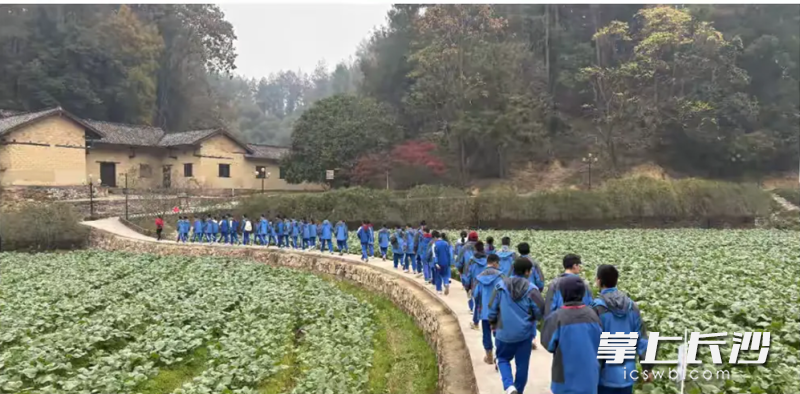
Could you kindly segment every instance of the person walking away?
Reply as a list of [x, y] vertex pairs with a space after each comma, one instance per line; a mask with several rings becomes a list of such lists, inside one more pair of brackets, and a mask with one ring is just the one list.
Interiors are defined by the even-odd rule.
[[210, 243], [213, 242], [214, 226], [214, 222], [210, 215], [206, 217], [206, 224], [204, 228], [205, 229], [206, 241]]
[[[544, 300], [536, 287], [529, 283], [527, 279], [532, 268], [530, 261], [525, 259], [516, 259], [513, 265], [513, 276], [509, 278], [502, 278], [496, 285], [490, 298], [488, 320], [495, 330], [495, 334], [497, 367], [500, 373], [504, 389], [507, 394], [522, 394], [527, 383], [530, 358], [532, 349], [530, 345], [537, 320], [542, 318], [543, 314]], [[512, 373], [511, 364], [512, 359], [515, 363], [516, 376]]]
[[310, 226], [307, 220], [304, 217], [300, 223], [300, 232], [302, 241], [301, 248], [303, 251], [309, 247], [310, 237]]
[[240, 223], [238, 219], [234, 216], [231, 219], [230, 228], [229, 226], [230, 240], [230, 244], [233, 245], [238, 245], [239, 243], [239, 239], [238, 232], [239, 234]]
[[[501, 245], [500, 249], [495, 252], [500, 258], [499, 269], [505, 276], [510, 277], [512, 274], [513, 262], [517, 257], [517, 253], [511, 249], [511, 242], [510, 238], [506, 236], [501, 239]], [[540, 288], [540, 293], [542, 290]]]
[[283, 248], [284, 244], [285, 230], [285, 224], [281, 215], [278, 215], [276, 221], [275, 225], [278, 239], [277, 240], [277, 245], [279, 248]]
[[[619, 274], [618, 270], [612, 265], [605, 265], [598, 266], [595, 285], [600, 289], [600, 293], [591, 306], [593, 311], [599, 316], [604, 332], [613, 333], [639, 333], [636, 342], [636, 352], [640, 361], [644, 358], [648, 344], [647, 331], [641, 318], [639, 309], [635, 302], [627, 295], [617, 289]], [[634, 381], [626, 371], [636, 371], [636, 361], [635, 357], [616, 364], [609, 364], [606, 359], [601, 359], [599, 384], [597, 394], [633, 394]], [[642, 375], [646, 381], [652, 379], [649, 372], [653, 366], [642, 364]]]
[[567, 276], [560, 279], [559, 291], [564, 302], [545, 319], [542, 335], [542, 343], [549, 352], [553, 354], [551, 372], [551, 391], [555, 394], [566, 394], [579, 393], [596, 394], [598, 389], [600, 366], [597, 356], [603, 330], [599, 316], [583, 302], [587, 288], [584, 281], [579, 276]]
[[[465, 266], [475, 252], [475, 245], [478, 241], [478, 232], [472, 231], [468, 234], [466, 243], [463, 244], [455, 260], [455, 265], [461, 277], [461, 283], [467, 293], [469, 293], [469, 284], [472, 282], [468, 275], [468, 271], [465, 270]], [[468, 304], [470, 312], [473, 312], [474, 302], [471, 297], [468, 296]]]
[[382, 261], [386, 261], [389, 243], [390, 233], [386, 226], [386, 224], [382, 224], [381, 228], [378, 233], [378, 240]]
[[357, 231], [356, 235], [359, 240], [361, 244], [361, 248], [362, 254], [361, 260], [368, 263], [368, 253], [370, 237], [369, 232], [369, 227], [366, 221], [362, 221], [362, 225]]
[[419, 238], [417, 252], [418, 269], [424, 276], [425, 283], [431, 283], [433, 277], [429, 259], [428, 258], [428, 251], [431, 247], [433, 238], [429, 228], [425, 227], [421, 230], [422, 234]]
[[467, 241], [467, 235], [468, 235], [466, 231], [461, 231], [460, 236], [460, 237], [456, 242], [454, 248], [454, 257], [453, 255], [454, 260], [454, 262], [456, 258], [461, 251], [462, 248]]
[[335, 253], [334, 252], [332, 241], [333, 229], [328, 219], [323, 221], [321, 228], [321, 232], [320, 236], [321, 242], [321, 249], [320, 247], [321, 253], [325, 251], [326, 244], [331, 254]]
[[485, 251], [486, 255], [495, 253], [494, 241], [494, 237], [489, 236], [486, 240], [485, 247]]
[[[552, 312], [559, 309], [564, 303], [560, 286], [561, 281], [566, 278], [572, 278], [577, 277], [581, 270], [581, 261], [580, 256], [573, 254], [567, 254], [563, 259], [563, 265], [565, 272], [551, 282], [548, 286], [545, 299], [545, 318]], [[586, 282], [583, 282], [585, 286], [585, 290], [583, 293], [583, 301], [586, 306], [591, 306], [592, 302], [591, 290]]]
[[315, 220], [313, 218], [310, 222], [309, 227], [309, 248], [312, 249], [316, 249], [316, 240], [318, 233], [318, 227]]
[[249, 245], [250, 243], [250, 237], [253, 231], [253, 226], [251, 222], [246, 215], [244, 215], [243, 220], [243, 241], [244, 245]]
[[415, 262], [411, 263], [415, 265], [418, 276], [423, 273], [422, 256], [424, 249], [419, 246], [424, 236], [425, 224], [426, 223], [423, 219], [420, 223], [419, 227], [415, 230], [415, 234], [414, 243], [416, 245], [415, 252]]
[[337, 242], [337, 247], [339, 251], [339, 256], [343, 255], [344, 252], [348, 252], [348, 238], [349, 236], [347, 226], [344, 222], [340, 220], [337, 223], [335, 230]]
[[178, 216], [176, 224], [177, 233], [177, 237], [176, 242], [181, 242], [183, 238], [183, 228], [184, 230], [183, 221], [183, 217], [179, 216]]
[[494, 254], [487, 256], [487, 268], [476, 277], [472, 292], [473, 297], [475, 304], [473, 322], [480, 322], [483, 335], [483, 346], [486, 353], [484, 358], [484, 362], [491, 365], [494, 364], [492, 334], [492, 330], [489, 321], [489, 302], [496, 286], [505, 276], [499, 269], [499, 264], [500, 258]]
[[156, 230], [157, 240], [160, 241], [162, 237], [162, 235], [164, 223], [163, 219], [161, 215], [159, 215], [155, 220], [155, 224]]
[[415, 254], [416, 253], [414, 240], [416, 235], [416, 231], [412, 228], [410, 224], [407, 224], [406, 231], [406, 237], [405, 241], [406, 243], [405, 253], [404, 268], [404, 272], [409, 272], [409, 265], [411, 265], [411, 272], [416, 273]]
[[544, 291], [545, 281], [545, 277], [542, 269], [540, 263], [531, 256], [530, 245], [525, 242], [518, 244], [517, 249], [520, 256], [528, 259], [532, 262], [533, 266], [532, 274], [529, 278], [530, 282], [539, 288], [540, 291]]
[[375, 237], [375, 233], [373, 228], [373, 224], [369, 221], [367, 221], [367, 224], [369, 228], [369, 237], [368, 252], [368, 256], [371, 257], [375, 257], [374, 252], [374, 244], [376, 240]]
[[297, 220], [293, 219], [291, 221], [291, 226], [292, 246], [295, 249], [299, 249], [301, 245], [298, 243], [298, 239], [302, 234], [302, 228]]
[[274, 245], [278, 246], [279, 244], [279, 240], [277, 232], [277, 224], [280, 221], [274, 222], [269, 219], [268, 220], [269, 234], [268, 245], [271, 241]]
[[[485, 270], [487, 266], [487, 256], [485, 253], [485, 245], [479, 241], [475, 244], [475, 252], [464, 269], [465, 273], [464, 278], [470, 278], [468, 284], [463, 284], [468, 290], [468, 296], [473, 298], [473, 306], [474, 304], [474, 298], [472, 292], [477, 282], [476, 281], [477, 276]], [[471, 328], [475, 330], [479, 329], [478, 323], [479, 323], [477, 319], [473, 319], [471, 323]]]
[[263, 213], [259, 220], [258, 227], [258, 231], [257, 240], [260, 245], [264, 246], [268, 246], [267, 243], [266, 236], [268, 232], [268, 226], [266, 217]]
[[194, 225], [193, 229], [194, 233], [193, 238], [193, 242], [202, 243], [203, 241], [204, 234], [203, 223], [202, 219], [200, 217], [196, 217], [194, 221]]
[[230, 239], [229, 230], [230, 225], [228, 221], [228, 217], [227, 215], [223, 215], [221, 220], [220, 221], [220, 229], [222, 241], [222, 243], [226, 244], [229, 243]]
[[222, 241], [222, 235], [220, 230], [220, 226], [221, 220], [218, 219], [217, 216], [214, 216], [212, 225], [213, 229], [213, 241], [214, 243], [218, 243]]
[[450, 268], [452, 264], [452, 248], [445, 238], [438, 231], [434, 231], [432, 235], [434, 246], [432, 250], [432, 256], [436, 273], [436, 290], [438, 294], [442, 294], [444, 288], [444, 295], [449, 295], [450, 273]]
[[404, 251], [405, 247], [404, 242], [404, 236], [400, 227], [401, 226], [396, 226], [395, 233], [390, 236], [390, 241], [392, 249], [393, 257], [393, 261], [394, 269], [397, 269], [403, 265], [404, 259]]

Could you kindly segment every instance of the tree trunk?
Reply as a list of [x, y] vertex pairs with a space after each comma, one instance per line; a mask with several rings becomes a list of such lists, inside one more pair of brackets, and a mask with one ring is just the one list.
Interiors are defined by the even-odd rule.
[[545, 3], [545, 14], [544, 18], [545, 28], [545, 63], [547, 79], [547, 86], [548, 92], [552, 92], [552, 84], [550, 60], [550, 9], [551, 5]]

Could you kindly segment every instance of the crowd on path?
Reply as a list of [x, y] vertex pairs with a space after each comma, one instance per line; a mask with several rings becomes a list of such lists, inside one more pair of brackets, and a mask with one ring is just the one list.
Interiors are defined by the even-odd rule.
[[[555, 394], [631, 394], [636, 380], [630, 372], [636, 370], [636, 355], [642, 360], [648, 344], [647, 333], [636, 303], [617, 288], [619, 273], [613, 265], [599, 265], [594, 282], [600, 293], [593, 299], [590, 286], [579, 276], [582, 264], [580, 256], [567, 253], [562, 262], [565, 271], [548, 282], [540, 264], [533, 256], [529, 243], [520, 243], [512, 250], [510, 237], [503, 237], [499, 249], [494, 247], [494, 239], [488, 236], [483, 243], [475, 231], [462, 231], [455, 243], [450, 242], [446, 233], [429, 229], [424, 221], [416, 228], [409, 225], [389, 228], [384, 224], [377, 232], [369, 221], [364, 221], [355, 233], [361, 247], [361, 260], [367, 262], [374, 256], [376, 243], [380, 258], [385, 261], [391, 247], [394, 268], [421, 277], [440, 294], [449, 295], [451, 272], [458, 272], [472, 315], [471, 328], [483, 331], [484, 362], [494, 364], [500, 375], [506, 394], [522, 394], [527, 383], [530, 358], [536, 347], [537, 323], [541, 323], [541, 343], [547, 351], [554, 354], [551, 372], [551, 391]], [[349, 230], [342, 220], [333, 225], [329, 221], [299, 220], [279, 216], [273, 221], [263, 216], [252, 222], [245, 214], [240, 218], [224, 214], [220, 220], [212, 216], [189, 218], [183, 215], [177, 222], [178, 242], [216, 243], [271, 246], [334, 253], [333, 238], [340, 255], [348, 251]], [[598, 356], [601, 340], [608, 341], [604, 333], [636, 333], [633, 354], [618, 363], [607, 362], [611, 357]], [[159, 240], [163, 229], [163, 218], [155, 219]], [[652, 366], [642, 364], [642, 376], [648, 376]], [[512, 360], [515, 364], [516, 375], [511, 369]]]

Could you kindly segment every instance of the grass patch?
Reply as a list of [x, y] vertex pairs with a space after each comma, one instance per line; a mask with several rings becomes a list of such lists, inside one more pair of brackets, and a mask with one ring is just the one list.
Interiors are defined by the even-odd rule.
[[144, 383], [137, 392], [141, 394], [157, 394], [170, 393], [195, 377], [200, 375], [204, 369], [209, 357], [209, 347], [214, 344], [200, 347], [194, 350], [191, 354], [187, 355], [183, 362], [167, 367], [159, 369], [159, 373], [153, 378]]
[[371, 304], [375, 309], [378, 329], [373, 338], [373, 347], [375, 351], [369, 375], [367, 394], [436, 394], [438, 379], [438, 365], [434, 351], [429, 347], [420, 328], [415, 323], [411, 317], [400, 310], [386, 297], [369, 292], [350, 282], [328, 278], [334, 281], [337, 287], [341, 290]]

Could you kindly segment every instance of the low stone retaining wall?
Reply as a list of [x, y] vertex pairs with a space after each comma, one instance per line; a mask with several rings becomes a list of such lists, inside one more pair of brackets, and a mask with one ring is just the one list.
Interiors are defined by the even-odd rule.
[[326, 274], [352, 281], [367, 289], [384, 295], [402, 310], [412, 316], [423, 332], [427, 341], [437, 354], [439, 373], [439, 394], [477, 394], [477, 384], [470, 357], [456, 316], [447, 306], [422, 286], [391, 271], [350, 260], [346, 258], [312, 253], [305, 253], [276, 249], [267, 249], [198, 245], [186, 245], [138, 240], [120, 236], [92, 227], [89, 239], [89, 246], [97, 249], [163, 255], [208, 256], [224, 257], [236, 260], [252, 260], [270, 265], [303, 270], [314, 273]]

